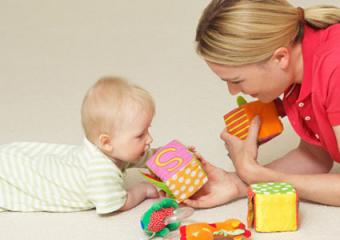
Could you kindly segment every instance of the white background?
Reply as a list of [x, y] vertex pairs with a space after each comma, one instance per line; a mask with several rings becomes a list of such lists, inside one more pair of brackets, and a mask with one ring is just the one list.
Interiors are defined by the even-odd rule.
[[[209, 161], [230, 171], [234, 170], [228, 159], [219, 135], [224, 126], [223, 115], [235, 106], [235, 97], [230, 96], [224, 83], [215, 76], [195, 53], [194, 41], [195, 31], [199, 16], [209, 1], [197, 0], [124, 0], [86, 1], [0, 0], [0, 144], [16, 141], [37, 141], [61, 143], [80, 144], [83, 138], [79, 113], [81, 101], [86, 90], [101, 76], [111, 74], [123, 76], [149, 90], [155, 99], [158, 110], [151, 129], [154, 139], [154, 146], [160, 146], [175, 138], [189, 145], [194, 145]], [[119, 239], [137, 239], [141, 233], [138, 226], [139, 216], [147, 209], [151, 202], [147, 201], [132, 211], [109, 218], [98, 218], [93, 211], [83, 213], [65, 214], [26, 214], [6, 213], [0, 215], [0, 238], [13, 239], [114, 239], [119, 235]], [[301, 239], [308, 235], [310, 239], [327, 234], [320, 231], [328, 231], [329, 236], [339, 235], [338, 226], [330, 218], [340, 220], [340, 211], [336, 208], [327, 207], [303, 203], [301, 207], [302, 215], [302, 225], [298, 233], [274, 235], [278, 239]], [[296, 145], [298, 140], [285, 119], [285, 133], [261, 147], [259, 162], [265, 163], [280, 156]], [[199, 221], [220, 221], [226, 218], [237, 217], [245, 221], [247, 205], [245, 199], [222, 207], [197, 212], [195, 219]], [[324, 3], [339, 4], [339, 1], [306, 1], [290, 1], [297, 6], [307, 6]], [[257, 239], [273, 239], [273, 234], [263, 234]]]

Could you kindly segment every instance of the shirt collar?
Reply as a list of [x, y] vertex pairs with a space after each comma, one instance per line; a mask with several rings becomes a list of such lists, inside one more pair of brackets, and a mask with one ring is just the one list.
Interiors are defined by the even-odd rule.
[[101, 152], [96, 145], [95, 145], [86, 138], [84, 138], [84, 142], [83, 140], [85, 146], [91, 153], [95, 153], [96, 154], [100, 153], [101, 156], [102, 153]]
[[123, 163], [119, 166], [117, 165], [120, 165], [116, 163], [115, 160], [110, 159], [110, 158], [103, 153], [96, 145], [91, 142], [90, 142], [85, 136], [84, 141], [85, 148], [89, 150], [93, 155], [102, 157], [113, 163], [113, 164], [120, 172], [125, 173], [126, 169], [130, 165], [126, 162], [127, 163]]
[[304, 28], [304, 35], [302, 41], [301, 48], [302, 46], [303, 64], [303, 71], [304, 69], [303, 75], [303, 79], [301, 85], [300, 92], [297, 100], [298, 102], [303, 101], [306, 97], [310, 95], [312, 90], [312, 82], [313, 68], [314, 56], [316, 52], [317, 47], [320, 43], [320, 35], [319, 31], [315, 30], [307, 25], [305, 25]]

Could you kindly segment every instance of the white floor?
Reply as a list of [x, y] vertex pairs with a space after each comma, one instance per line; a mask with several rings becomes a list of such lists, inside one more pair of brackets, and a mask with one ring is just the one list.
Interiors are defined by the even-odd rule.
[[[224, 83], [217, 78], [197, 55], [194, 49], [195, 29], [200, 15], [209, 1], [205, 0], [106, 0], [102, 1], [66, 0], [53, 1], [35, 0], [24, 0], [8, 1], [0, 0], [0, 144], [16, 141], [36, 141], [77, 144], [82, 142], [82, 133], [79, 114], [80, 105], [86, 90], [101, 76], [111, 74], [123, 76], [149, 90], [155, 98], [157, 111], [151, 130], [154, 138], [153, 147], [160, 146], [175, 138], [187, 145], [194, 145], [207, 160], [230, 171], [234, 169], [218, 136], [224, 125], [222, 116], [236, 105], [234, 96], [230, 96]], [[139, 222], [142, 213], [150, 207], [152, 201], [146, 201], [131, 211], [108, 217], [98, 217], [94, 211], [64, 214], [38, 213], [0, 213], [0, 240], [140, 240], [143, 236]], [[295, 240], [306, 239], [340, 239], [340, 208], [330, 207], [306, 203], [300, 203], [300, 223], [299, 231], [291, 233], [252, 233], [255, 239]], [[245, 223], [248, 202], [244, 199], [216, 208], [196, 211], [189, 221], [222, 221], [228, 218], [238, 218]], [[281, 136], [262, 146], [259, 155], [259, 162], [266, 163], [281, 156], [296, 145], [299, 140], [284, 119], [285, 131]], [[339, 0], [291, 0], [293, 4], [303, 6], [319, 4], [339, 4]], [[133, 172], [130, 176], [130, 184], [140, 178]]]
[[[124, 240], [140, 240], [147, 239], [140, 227], [140, 218], [145, 211], [149, 208], [154, 200], [148, 200], [132, 210], [108, 217], [101, 217], [96, 215], [95, 211], [90, 211], [74, 213], [0, 213], [0, 239], [13, 240], [109, 240], [115, 239]], [[267, 240], [294, 240], [307, 239], [311, 240], [330, 239], [337, 239], [340, 234], [340, 208], [324, 206], [310, 203], [300, 202], [300, 223], [299, 230], [295, 232], [277, 233], [258, 233], [252, 230], [253, 239]], [[201, 210], [196, 210], [192, 216], [182, 224], [193, 222], [211, 222], [222, 221], [229, 218], [237, 218], [246, 224], [247, 204], [247, 199], [242, 199], [216, 208]], [[133, 170], [128, 177], [131, 179], [140, 179]], [[134, 180], [129, 183], [133, 184]]]

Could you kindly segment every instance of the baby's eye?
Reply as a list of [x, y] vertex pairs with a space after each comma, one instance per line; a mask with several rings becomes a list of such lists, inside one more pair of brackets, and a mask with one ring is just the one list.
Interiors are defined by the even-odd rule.
[[143, 133], [139, 135], [138, 134], [137, 138], [143, 138], [145, 134], [146, 133]]

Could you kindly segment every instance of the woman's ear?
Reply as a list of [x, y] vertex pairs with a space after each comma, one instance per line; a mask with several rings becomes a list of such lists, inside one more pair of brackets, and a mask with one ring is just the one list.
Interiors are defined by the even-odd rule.
[[99, 145], [98, 147], [104, 152], [107, 153], [112, 153], [113, 149], [112, 139], [109, 135], [105, 134], [101, 134], [98, 139]]
[[281, 47], [277, 49], [273, 52], [272, 59], [275, 63], [277, 63], [280, 68], [284, 70], [286, 70], [289, 66], [291, 54], [290, 49], [289, 49], [285, 47]]

